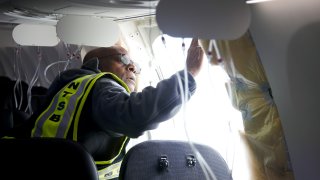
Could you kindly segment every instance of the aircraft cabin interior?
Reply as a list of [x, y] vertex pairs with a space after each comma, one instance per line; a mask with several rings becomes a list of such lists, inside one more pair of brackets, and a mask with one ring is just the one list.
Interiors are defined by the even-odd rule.
[[[186, 95], [181, 99], [182, 107], [175, 116], [137, 138], [131, 138], [126, 148], [126, 154], [120, 170], [120, 176], [124, 179], [170, 179], [165, 176], [142, 178], [143, 174], [151, 174], [153, 165], [147, 163], [152, 157], [150, 153], [175, 147], [178, 152], [189, 151], [196, 155], [186, 154], [188, 168], [176, 172], [171, 168], [175, 167], [175, 158], [160, 156], [159, 167], [170, 169], [162, 173], [172, 174], [171, 179], [194, 179], [273, 180], [316, 180], [320, 178], [320, 111], [318, 103], [320, 99], [320, 60], [320, 1], [314, 0], [135, 0], [0, 0], [0, 78], [1, 82], [0, 115], [0, 167], [7, 167], [0, 174], [11, 173], [12, 177], [32, 177], [32, 165], [38, 163], [37, 167], [44, 173], [53, 171], [42, 179], [57, 177], [61, 174], [65, 174], [64, 178], [69, 178], [67, 169], [72, 166], [78, 171], [72, 171], [78, 178], [91, 179], [97, 178], [97, 170], [89, 154], [76, 143], [72, 142], [66, 146], [59, 140], [44, 142], [33, 141], [27, 142], [8, 137], [6, 133], [25, 123], [41, 107], [48, 89], [55, 78], [67, 70], [81, 68], [85, 54], [96, 48], [120, 45], [127, 50], [132, 60], [140, 66], [141, 72], [137, 77], [136, 93], [149, 86], [156, 87], [159, 82], [169, 78], [177, 72], [186, 69], [186, 59], [193, 38], [197, 38], [200, 46], [204, 53], [204, 61], [200, 72], [195, 78], [198, 87], [192, 98], [186, 103], [187, 93], [182, 91], [188, 84], [180, 84], [181, 93]], [[193, 166], [202, 170], [196, 179], [192, 170]], [[41, 165], [42, 161], [46, 160], [59, 165]], [[139, 148], [141, 154], [134, 156], [131, 152]], [[70, 159], [71, 164], [61, 162], [60, 158]], [[152, 144], [158, 140], [166, 144]], [[20, 176], [21, 162], [27, 170], [21, 170]], [[175, 141], [187, 143], [170, 144]], [[51, 155], [57, 151], [62, 155]]]

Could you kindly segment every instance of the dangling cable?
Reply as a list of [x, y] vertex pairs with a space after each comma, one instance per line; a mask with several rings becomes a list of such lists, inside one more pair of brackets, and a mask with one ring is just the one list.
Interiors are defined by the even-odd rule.
[[[179, 73], [177, 72], [176, 74], [178, 81], [180, 95], [181, 99], [182, 109], [182, 113], [183, 117], [182, 117], [185, 123], [186, 106], [186, 104], [187, 98], [186, 100], [185, 96], [186, 98], [185, 93], [187, 94], [187, 89], [185, 89], [185, 92], [183, 88], [185, 84], [182, 83], [181, 77]], [[181, 43], [182, 52], [185, 58], [185, 44], [183, 38], [182, 40], [182, 45]], [[186, 67], [185, 65], [184, 72], [184, 77], [185, 75], [185, 74], [187, 70], [186, 71]], [[187, 81], [185, 78], [185, 82]], [[187, 136], [188, 138], [188, 135]]]
[[[210, 69], [210, 61], [211, 61], [213, 57], [212, 53], [213, 47], [215, 52], [217, 61], [219, 63], [223, 62], [223, 59], [220, 51], [216, 40], [210, 40], [209, 43], [208, 50], [207, 54], [208, 54], [208, 73], [209, 81], [212, 82], [208, 84], [213, 84], [213, 80], [212, 79]], [[235, 156], [235, 143], [233, 143], [233, 149], [232, 147], [233, 153], [231, 163], [231, 167], [230, 169], [232, 174], [234, 162]], [[228, 154], [229, 150], [229, 144], [231, 143], [228, 143], [226, 150], [226, 154], [225, 156], [227, 161], [229, 162], [229, 158], [230, 159]], [[231, 122], [229, 119], [228, 123], [229, 131], [229, 136], [233, 134], [233, 131], [231, 127]], [[232, 97], [232, 96], [233, 95], [229, 96]], [[233, 102], [233, 100], [230, 101]], [[230, 166], [230, 164], [227, 165]], [[231, 138], [226, 138], [229, 139]], [[221, 63], [220, 65], [222, 65]], [[232, 139], [234, 139], [233, 137]]]
[[221, 63], [222, 62], [222, 58], [217, 44], [216, 40], [211, 40], [210, 42], [214, 43], [213, 44], [213, 46], [215, 50], [217, 55], [217, 59], [218, 63]]
[[[216, 180], [216, 177], [207, 163], [200, 153], [198, 151], [190, 139], [187, 128], [186, 116], [187, 108], [186, 103], [188, 100], [189, 95], [188, 78], [188, 74], [185, 62], [185, 67], [183, 73], [184, 78], [184, 82], [182, 82], [182, 78], [180, 73], [176, 73], [179, 91], [181, 96], [182, 111], [184, 126], [185, 133], [189, 143], [192, 151], [194, 152], [196, 156], [199, 161], [200, 166], [206, 178], [206, 180]], [[184, 59], [186, 59], [186, 55], [185, 51], [186, 49], [186, 45], [183, 38], [182, 38], [182, 42], [181, 47], [184, 57]], [[162, 36], [161, 39], [162, 43], [166, 49], [167, 45], [166, 40], [164, 36]], [[172, 119], [172, 120], [174, 124], [175, 119]], [[174, 62], [176, 61], [172, 61], [170, 62]]]
[[[203, 171], [205, 176], [207, 180], [210, 180], [210, 176], [213, 180], [217, 180], [216, 176], [215, 175], [201, 154], [194, 145], [189, 136], [189, 134], [187, 128], [187, 120], [186, 116], [187, 108], [186, 103], [181, 107], [183, 107], [183, 111], [184, 127], [185, 133], [189, 144], [193, 152], [194, 151], [196, 155], [196, 156], [199, 161], [200, 166]], [[187, 67], [185, 67], [184, 70], [185, 81], [184, 86], [184, 90], [185, 90], [184, 94], [184, 98], [183, 102], [186, 102], [188, 99], [189, 92], [188, 81], [188, 76]], [[187, 58], [185, 55], [185, 45], [184, 40], [182, 44], [182, 49], [185, 60]], [[180, 88], [180, 89], [183, 93], [183, 89]], [[200, 57], [201, 56], [198, 56], [198, 60]], [[201, 52], [201, 49], [197, 49], [200, 50]], [[200, 53], [197, 54], [200, 55]]]
[[14, 100], [15, 104], [15, 108], [19, 107], [18, 106], [18, 101], [16, 95], [15, 88], [16, 90], [18, 79], [19, 81], [20, 74], [19, 70], [17, 66], [17, 56], [19, 52], [19, 48], [15, 48], [14, 55], [14, 59], [13, 68], [14, 74], [17, 74], [18, 76], [15, 81], [15, 83], [13, 89]]
[[64, 64], [67, 62], [65, 61], [56, 61], [58, 62], [54, 62], [50, 64], [45, 68], [44, 73], [45, 80], [50, 84], [51, 82], [47, 77], [47, 73], [48, 69], [57, 64]]
[[39, 76], [38, 72], [39, 73], [40, 66], [42, 59], [42, 55], [40, 49], [40, 47], [37, 47], [37, 55], [38, 63], [36, 69], [36, 70], [29, 84], [27, 91], [28, 104], [25, 110], [25, 112], [27, 112], [29, 108], [29, 113], [32, 114], [33, 114], [32, 103], [32, 89], [35, 83], [37, 82]]
[[[160, 81], [164, 79], [164, 75], [163, 74], [160, 66], [158, 65], [157, 64], [155, 69], [158, 76], [159, 80]], [[163, 43], [165, 50], [166, 48], [166, 41], [164, 35], [163, 37], [163, 33], [161, 37], [162, 45]]]
[[[14, 97], [15, 103], [15, 108], [20, 110], [21, 106], [22, 106], [23, 98], [23, 89], [21, 79], [21, 75], [19, 63], [21, 60], [21, 47], [20, 45], [15, 49], [14, 64], [14, 71], [18, 76], [14, 85], [13, 90]], [[20, 95], [20, 100], [18, 103], [17, 93], [21, 94]]]
[[[238, 135], [237, 140], [234, 134], [234, 128], [232, 128], [230, 119], [228, 122], [229, 132], [229, 136], [231, 135], [232, 142], [233, 146], [232, 147], [232, 156], [230, 159], [227, 153], [226, 157], [227, 160], [231, 159], [231, 166], [229, 163], [228, 165], [230, 168], [231, 175], [233, 176], [234, 165], [236, 149], [236, 145], [240, 143], [241, 140], [239, 136]], [[234, 97], [231, 93], [230, 98], [231, 98], [230, 101], [233, 102], [235, 101], [233, 99]], [[230, 86], [229, 82], [227, 85], [227, 86]], [[228, 89], [232, 89], [229, 87], [228, 87]], [[228, 152], [228, 147], [227, 146], [227, 151]], [[229, 137], [228, 139], [230, 139]], [[228, 144], [230, 144], [229, 142]]]
[[67, 53], [67, 59], [66, 64], [63, 70], [66, 70], [67, 66], [68, 67], [70, 60], [72, 57], [71, 52], [70, 54], [69, 44], [68, 44], [64, 42], [63, 44], [65, 49]]
[[78, 47], [74, 52], [70, 53], [70, 45], [66, 44], [65, 45], [67, 52], [67, 58], [68, 56], [66, 64], [64, 68], [64, 70], [66, 70], [70, 64], [73, 59], [76, 58], [81, 58], [77, 56], [81, 50], [82, 46], [83, 45], [79, 45]]
[[[178, 72], [175, 75], [177, 76], [179, 88], [180, 92], [183, 92], [182, 82], [180, 76]], [[167, 50], [167, 45], [166, 40], [164, 36], [164, 34], [161, 35], [161, 40], [163, 45], [166, 50]], [[164, 79], [164, 77], [161, 70], [160, 66], [158, 66], [159, 71], [160, 69], [161, 75], [161, 79], [158, 80], [160, 80]], [[176, 123], [175, 118], [172, 118], [172, 122], [174, 127], [176, 127]], [[184, 104], [184, 100], [183, 102], [184, 99], [182, 97], [182, 104]], [[171, 59], [173, 58], [168, 58]], [[168, 54], [170, 54], [169, 52]]]
[[[80, 59], [80, 55], [79, 57], [78, 55], [82, 48], [82, 45], [79, 45], [77, 49], [72, 53], [70, 53], [69, 46], [68, 44], [64, 43], [65, 47], [64, 45], [66, 52], [67, 60], [65, 61], [62, 60], [54, 62], [50, 64], [45, 68], [44, 73], [44, 77], [46, 81], [50, 84], [51, 82], [47, 77], [47, 72], [49, 69], [50, 68], [55, 65], [60, 64], [65, 64], [63, 70], [63, 71], [67, 70], [67, 69], [72, 62], [71, 60], [73, 60], [75, 58]], [[58, 73], [59, 75], [60, 73], [60, 69]]]

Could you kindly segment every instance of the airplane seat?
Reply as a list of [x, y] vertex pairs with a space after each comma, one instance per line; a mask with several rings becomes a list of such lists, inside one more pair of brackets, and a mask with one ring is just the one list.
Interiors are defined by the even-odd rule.
[[5, 109], [1, 109], [0, 112], [0, 137], [4, 136], [7, 133], [5, 132], [11, 131], [9, 130], [13, 128], [13, 121], [12, 114], [11, 110]]
[[0, 179], [42, 179], [50, 180], [57, 179], [75, 179], [98, 180], [98, 172], [94, 161], [90, 154], [79, 144], [71, 140], [52, 138], [32, 138], [28, 139], [0, 139], [0, 160], [1, 168]]
[[[27, 92], [28, 86], [25, 82], [21, 82], [21, 92], [14, 94], [14, 87], [16, 82], [7, 77], [0, 76], [0, 83], [6, 85], [6, 88], [0, 88], [0, 97], [1, 101], [0, 106], [0, 137], [7, 135], [7, 133], [13, 129], [13, 128], [18, 127], [26, 123], [31, 115], [26, 108], [28, 104]], [[32, 98], [31, 102], [32, 110], [35, 111], [40, 108], [42, 103], [45, 99], [45, 95], [47, 88], [39, 86], [40, 87], [36, 86], [32, 88]], [[15, 106], [20, 106], [18, 107]]]
[[[219, 180], [233, 180], [232, 175], [226, 162], [220, 154], [212, 148], [206, 145], [195, 143], [191, 143], [195, 146], [196, 151], [190, 146], [189, 142], [170, 140], [149, 140], [138, 144], [129, 149], [122, 162], [120, 169], [119, 180], [158, 180], [162, 179], [171, 180], [181, 179], [196, 180], [216, 179]], [[201, 165], [207, 164], [209, 170], [203, 171]], [[205, 161], [204, 161], [197, 155], [199, 152]], [[213, 174], [213, 176], [209, 174]]]
[[18, 117], [20, 122], [25, 120], [23, 120], [19, 118], [25, 117], [22, 112], [20, 113], [18, 112], [14, 106], [14, 102], [13, 91], [14, 83], [10, 78], [1, 76], [0, 78], [0, 82], [1, 84], [5, 84], [7, 86], [4, 88], [0, 88], [0, 95], [1, 99], [0, 108], [0, 137], [4, 136], [5, 134], [13, 128], [15, 124], [14, 119]]
[[0, 137], [2, 137], [6, 135], [15, 127], [17, 127], [27, 122], [27, 121], [30, 116], [29, 114], [23, 111], [18, 110], [14, 109], [13, 110], [7, 109], [1, 109], [0, 112]]

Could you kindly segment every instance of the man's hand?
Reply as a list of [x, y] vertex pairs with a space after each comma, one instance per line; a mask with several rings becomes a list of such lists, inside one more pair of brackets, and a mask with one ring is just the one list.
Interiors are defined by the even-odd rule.
[[203, 58], [204, 52], [201, 46], [200, 46], [197, 38], [193, 38], [192, 41], [188, 50], [187, 60], [186, 61], [187, 71], [191, 73], [194, 77], [198, 74], [201, 68], [203, 62]]

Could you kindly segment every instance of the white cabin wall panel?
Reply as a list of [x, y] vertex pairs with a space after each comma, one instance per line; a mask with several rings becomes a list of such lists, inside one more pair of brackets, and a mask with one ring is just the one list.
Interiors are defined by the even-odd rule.
[[320, 45], [320, 1], [314, 0], [280, 0], [251, 5], [252, 13], [252, 20], [250, 29], [260, 57], [273, 92], [274, 99], [277, 105], [286, 138], [296, 180], [307, 180], [319, 179], [320, 175], [319, 167], [320, 155], [320, 133], [319, 129], [320, 125], [320, 113], [319, 109], [320, 93], [320, 83], [319, 79], [320, 75], [320, 53], [319, 49]]

